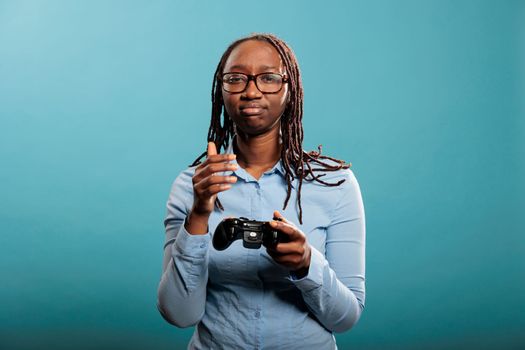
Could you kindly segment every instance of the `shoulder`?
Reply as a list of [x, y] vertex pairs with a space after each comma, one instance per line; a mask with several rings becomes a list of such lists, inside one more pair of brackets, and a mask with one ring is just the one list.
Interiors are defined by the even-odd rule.
[[[320, 179], [325, 184], [314, 181], [311, 182], [317, 190], [312, 191], [320, 194], [314, 197], [325, 205], [329, 213], [331, 225], [344, 222], [358, 218], [364, 218], [364, 208], [362, 195], [360, 186], [354, 172], [351, 168], [343, 168], [331, 171], [320, 171], [316, 174], [324, 174]], [[332, 160], [327, 160], [323, 159], [323, 162], [331, 166], [337, 167], [341, 164]]]
[[[355, 175], [351, 168], [343, 168], [337, 169], [341, 164], [335, 160], [327, 159], [322, 159], [321, 161], [329, 166], [324, 166], [315, 162], [310, 162], [311, 168], [315, 170], [314, 172], [315, 176], [319, 176], [319, 180], [326, 182], [331, 184], [340, 183], [339, 189], [344, 188], [351, 187], [357, 185], [357, 180]], [[312, 183], [322, 186], [324, 185], [320, 182], [316, 181], [312, 181]], [[312, 176], [308, 174], [308, 178], [312, 178]], [[336, 169], [336, 170], [329, 169], [331, 168]]]
[[361, 189], [354, 171], [350, 168], [343, 168], [337, 169], [341, 164], [335, 160], [327, 159], [321, 161], [329, 166], [323, 166], [316, 163], [312, 164], [312, 168], [318, 170], [314, 171], [315, 176], [319, 176], [318, 181], [312, 180], [312, 176], [308, 175], [303, 183], [304, 194], [303, 199], [309, 197], [313, 200], [320, 203], [325, 207], [332, 211], [341, 206], [351, 203], [357, 204], [362, 201]]
[[[316, 176], [322, 175], [319, 179], [320, 181], [313, 180], [311, 181], [304, 181], [303, 188], [306, 189], [305, 193], [314, 193], [324, 197], [325, 196], [330, 199], [330, 202], [334, 203], [338, 203], [345, 200], [349, 200], [351, 197], [360, 196], [361, 194], [360, 187], [354, 172], [350, 169], [339, 169], [334, 171], [316, 172]], [[312, 178], [309, 175], [308, 178]], [[305, 187], [304, 184], [308, 184]]]
[[341, 199], [351, 200], [353, 198], [361, 198], [361, 193], [360, 186], [358, 182], [354, 172], [350, 169], [342, 169], [338, 175], [338, 181], [344, 181], [340, 184], [341, 192]]

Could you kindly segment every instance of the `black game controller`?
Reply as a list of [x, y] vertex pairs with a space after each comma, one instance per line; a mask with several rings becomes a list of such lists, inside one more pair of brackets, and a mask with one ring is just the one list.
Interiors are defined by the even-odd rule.
[[[284, 239], [283, 235], [271, 227], [268, 221], [258, 221], [250, 220], [241, 216], [240, 218], [227, 218], [220, 222], [216, 228], [213, 237], [213, 245], [216, 250], [222, 251], [229, 247], [234, 240], [243, 238], [243, 245], [245, 248], [256, 249], [260, 248], [262, 244], [266, 247], [271, 247], [276, 245]], [[280, 220], [280, 218], [274, 218], [274, 220]]]

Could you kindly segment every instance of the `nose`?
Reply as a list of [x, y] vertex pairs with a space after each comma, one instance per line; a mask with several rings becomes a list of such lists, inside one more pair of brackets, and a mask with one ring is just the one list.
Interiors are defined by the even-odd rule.
[[262, 94], [258, 88], [257, 88], [254, 78], [253, 80], [249, 80], [245, 90], [243, 94], [247, 97], [245, 98], [251, 99], [260, 98]]

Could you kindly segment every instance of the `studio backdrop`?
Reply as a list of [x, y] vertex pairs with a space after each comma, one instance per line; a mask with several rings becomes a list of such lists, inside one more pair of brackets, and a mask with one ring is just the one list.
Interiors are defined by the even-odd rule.
[[156, 292], [161, 273], [166, 203], [173, 178], [205, 150], [211, 107], [211, 81], [222, 52], [233, 40], [256, 31], [274, 33], [289, 43], [298, 57], [305, 91], [304, 110], [305, 150], [314, 150], [321, 143], [325, 154], [351, 162], [362, 191], [366, 215], [366, 307], [357, 326], [336, 338], [340, 349], [516, 349], [525, 347], [525, 1], [263, 1], [32, 1], [0, 0], [0, 349], [180, 349], [186, 346], [193, 329], [178, 329], [165, 322], [156, 309]]

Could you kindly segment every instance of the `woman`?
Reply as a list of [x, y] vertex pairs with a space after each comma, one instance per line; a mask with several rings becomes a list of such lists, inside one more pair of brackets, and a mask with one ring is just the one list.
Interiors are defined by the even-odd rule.
[[[208, 149], [192, 166], [180, 174], [174, 182], [167, 205], [166, 232], [162, 277], [158, 288], [158, 309], [167, 321], [179, 327], [197, 326], [188, 348], [291, 349], [336, 349], [334, 333], [347, 331], [357, 322], [364, 307], [365, 295], [365, 217], [359, 186], [348, 165], [341, 161], [321, 155], [321, 150], [307, 153], [303, 151], [302, 106], [303, 93], [298, 65], [291, 49], [280, 38], [267, 34], [255, 34], [236, 41], [225, 51], [217, 68], [212, 87], [212, 118], [208, 136]], [[273, 247], [254, 249], [244, 248], [241, 241], [236, 241], [224, 251], [218, 251], [211, 246], [212, 235], [218, 223], [226, 217], [243, 217], [268, 222], [287, 239]]]

